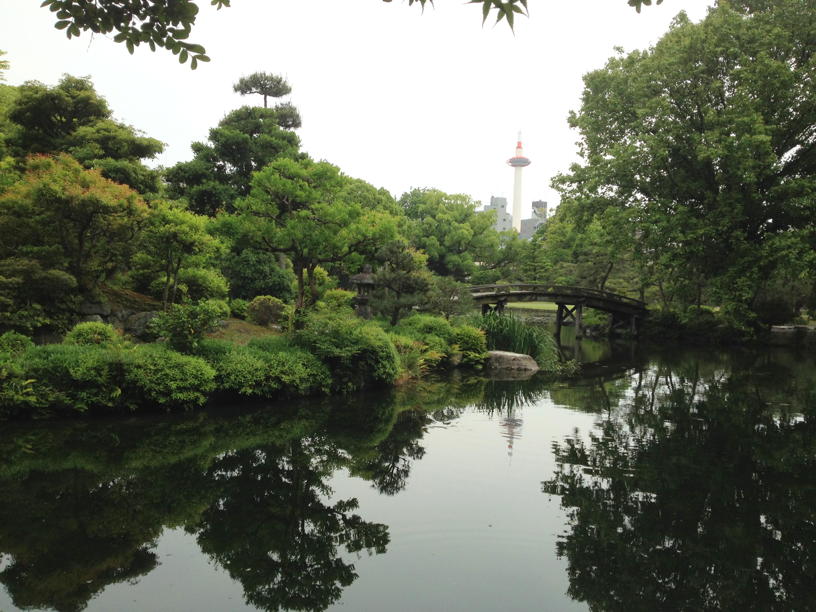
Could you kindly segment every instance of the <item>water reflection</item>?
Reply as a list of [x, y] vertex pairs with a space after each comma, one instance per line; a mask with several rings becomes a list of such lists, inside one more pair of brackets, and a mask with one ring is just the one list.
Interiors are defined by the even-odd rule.
[[585, 438], [579, 433], [554, 447], [558, 468], [553, 478], [543, 483], [543, 491], [558, 496], [569, 514], [569, 530], [558, 545], [558, 554], [567, 557], [571, 596], [598, 610], [647, 609], [695, 610], [724, 609], [801, 610], [812, 608], [816, 541], [816, 422], [814, 418], [813, 371], [798, 370], [796, 363], [746, 355], [729, 358], [722, 354], [706, 360], [667, 358], [632, 376], [623, 394], [608, 402], [596, 429]]
[[[474, 436], [475, 422], [491, 439], [475, 439], [474, 448], [489, 449], [500, 435], [511, 454], [519, 440], [538, 442], [544, 413], [558, 406], [571, 409], [560, 412], [596, 426], [559, 441], [553, 450], [557, 468], [542, 489], [567, 511], [568, 523], [555, 552], [568, 562], [569, 596], [597, 610], [642, 609], [809, 609], [816, 562], [816, 370], [811, 359], [789, 353], [709, 353], [704, 356], [675, 352], [646, 359], [636, 354], [587, 367], [576, 380], [493, 381], [460, 376], [332, 402], [311, 402], [255, 411], [232, 411], [143, 419], [6, 426], [0, 436], [0, 581], [16, 607], [80, 611], [109, 585], [136, 580], [158, 569], [157, 543], [166, 528], [184, 528], [205, 556], [241, 587], [246, 604], [262, 610], [323, 610], [341, 602], [343, 591], [358, 579], [357, 554], [382, 555], [388, 551], [395, 526], [373, 520], [358, 487], [351, 495], [334, 495], [333, 480], [340, 473], [367, 482], [371, 492], [402, 503], [428, 451], [429, 435], [445, 429], [444, 444], [455, 447], [458, 433]], [[478, 452], [452, 464], [448, 482], [483, 487], [488, 454]], [[440, 523], [433, 534], [456, 529]], [[531, 492], [541, 477], [536, 464]], [[492, 471], [509, 483], [508, 472]]]

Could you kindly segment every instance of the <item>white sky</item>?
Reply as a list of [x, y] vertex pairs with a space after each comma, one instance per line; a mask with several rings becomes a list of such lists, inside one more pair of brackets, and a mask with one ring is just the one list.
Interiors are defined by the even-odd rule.
[[12, 86], [31, 79], [54, 85], [64, 73], [91, 77], [98, 91], [108, 100], [117, 118], [168, 144], [158, 163], [168, 165], [191, 158], [190, 142], [206, 139], [208, 132], [228, 111], [247, 103], [261, 104], [261, 97], [244, 98], [232, 92], [232, 84], [241, 76], [260, 70], [285, 75], [294, 90], [288, 99], [300, 109], [304, 126], [298, 130], [305, 152], [336, 164], [347, 174], [386, 188], [397, 197], [412, 187], [435, 187], [451, 193], [465, 193], [486, 203], [492, 195], [512, 197], [512, 169], [504, 163], [514, 152], [517, 132], [521, 129], [525, 153], [533, 162], [524, 172], [523, 216], [529, 216], [531, 200], [542, 199], [556, 205], [558, 195], [548, 186], [552, 177], [575, 161], [577, 134], [566, 126], [568, 111], [579, 108], [583, 73], [602, 67], [616, 45], [630, 51], [656, 43], [676, 13], [684, 9], [694, 21], [702, 18], [715, 0], [668, 0], [637, 13], [623, 0], [530, 0], [530, 18], [518, 18], [514, 36], [505, 23], [481, 25], [481, 7], [458, 0], [439, 0], [424, 12], [402, 0], [234, 0], [232, 8], [216, 11], [204, 0], [190, 40], [204, 45], [213, 61], [192, 72], [167, 51], [138, 48], [133, 56], [107, 37], [83, 35], [70, 41], [53, 27], [53, 13], [39, 7], [39, 0], [1, 0], [0, 5], [0, 47], [12, 65], [5, 78]]

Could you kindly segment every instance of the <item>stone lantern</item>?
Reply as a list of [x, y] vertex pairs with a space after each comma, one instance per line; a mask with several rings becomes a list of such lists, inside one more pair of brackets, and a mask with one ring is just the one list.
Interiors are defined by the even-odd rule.
[[355, 286], [357, 294], [352, 302], [354, 304], [356, 314], [362, 318], [369, 319], [372, 317], [372, 311], [370, 303], [375, 283], [371, 266], [366, 264], [361, 273], [351, 276], [349, 280]]

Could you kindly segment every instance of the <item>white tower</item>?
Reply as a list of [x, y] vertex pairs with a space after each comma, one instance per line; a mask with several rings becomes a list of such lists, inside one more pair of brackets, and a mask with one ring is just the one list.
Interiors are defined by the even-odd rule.
[[521, 132], [519, 132], [518, 139], [515, 152], [515, 156], [509, 159], [507, 163], [515, 169], [514, 180], [512, 219], [513, 228], [519, 233], [521, 230], [521, 212], [522, 190], [522, 175], [521, 173], [523, 168], [530, 165], [531, 160], [523, 156], [523, 152], [521, 138]]

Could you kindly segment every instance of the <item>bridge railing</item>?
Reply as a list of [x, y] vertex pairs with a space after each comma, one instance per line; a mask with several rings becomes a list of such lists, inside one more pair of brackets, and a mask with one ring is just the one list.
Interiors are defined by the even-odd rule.
[[639, 300], [604, 290], [555, 285], [524, 283], [513, 283], [509, 284], [477, 285], [469, 287], [470, 292], [475, 295], [480, 294], [509, 295], [513, 293], [534, 293], [575, 298], [590, 297], [619, 302], [645, 309], [647, 304]]

